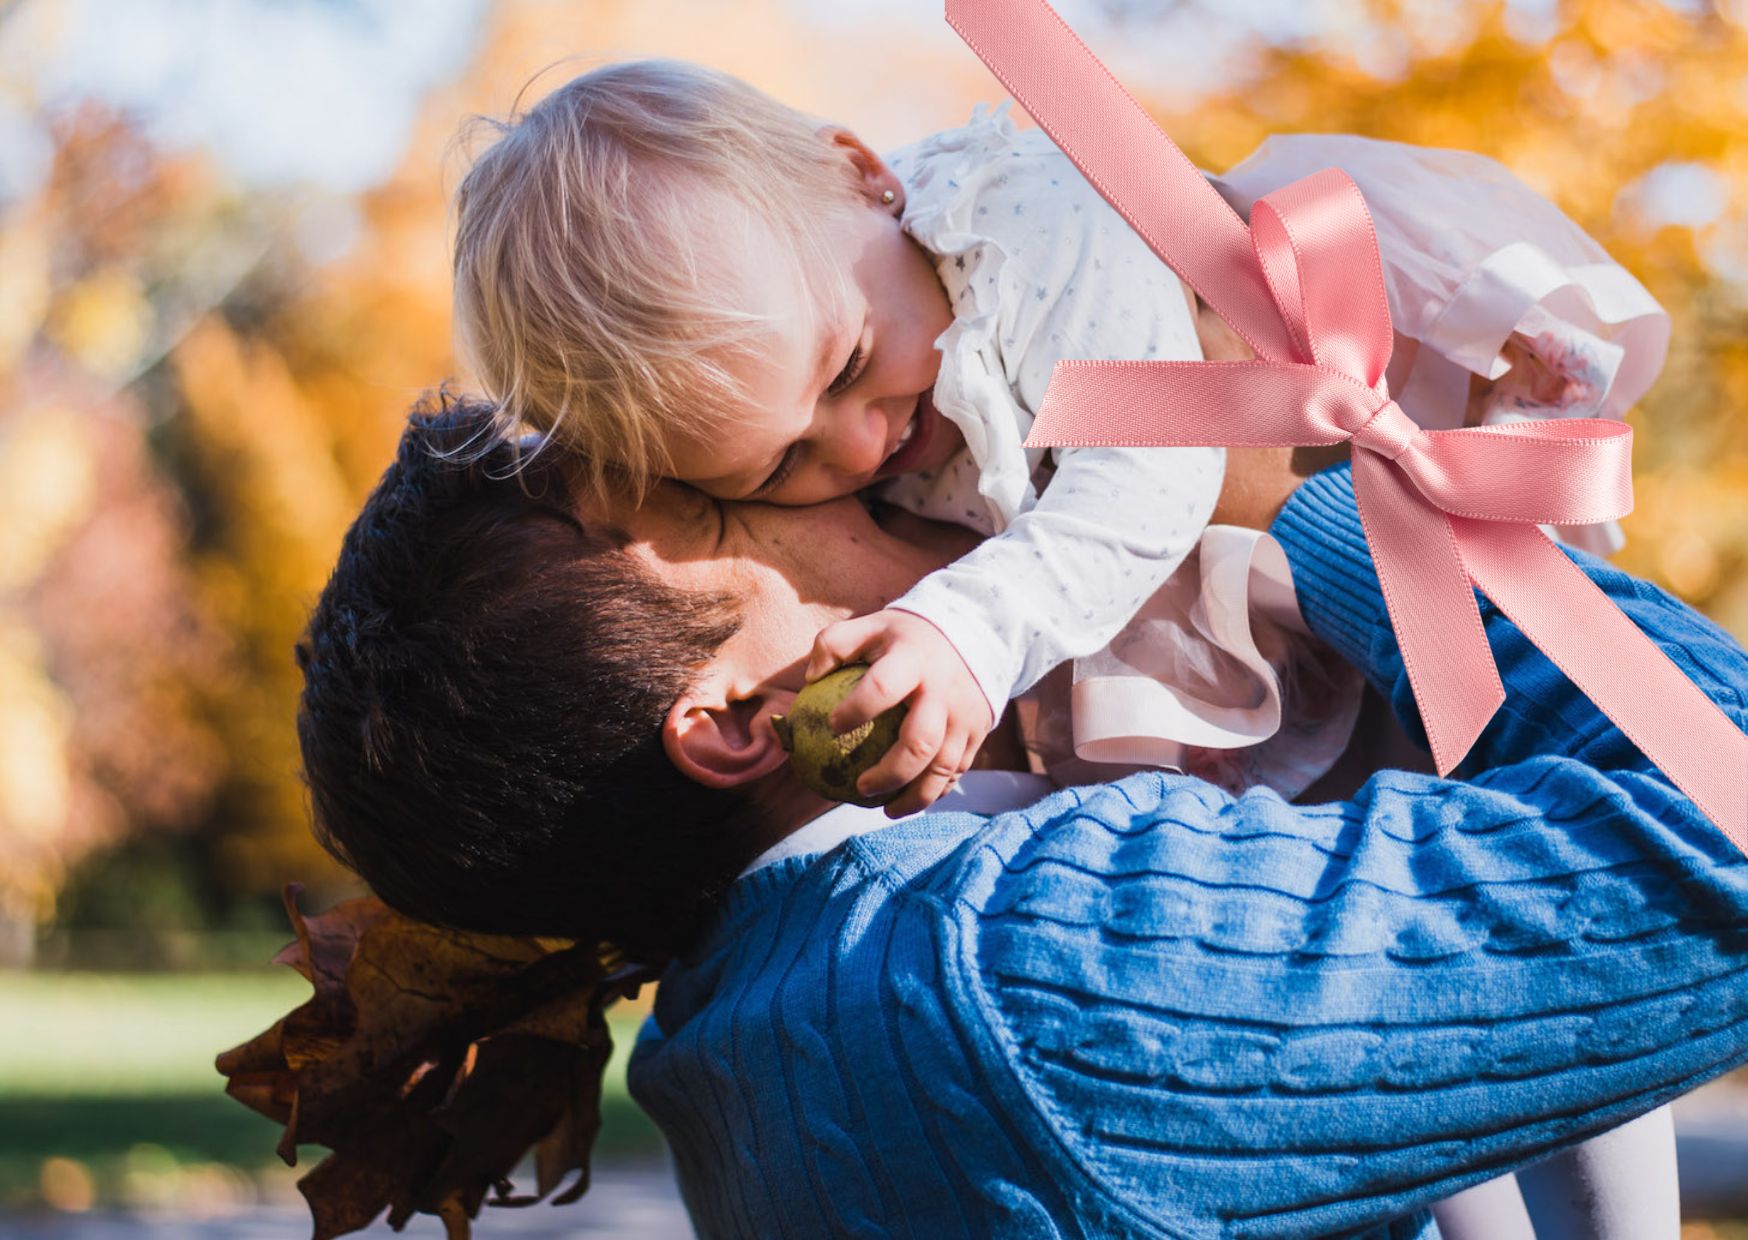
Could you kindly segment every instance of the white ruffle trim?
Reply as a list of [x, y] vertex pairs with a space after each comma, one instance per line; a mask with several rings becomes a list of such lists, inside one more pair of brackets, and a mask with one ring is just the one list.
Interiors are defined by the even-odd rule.
[[908, 184], [903, 229], [937, 257], [978, 255], [975, 264], [968, 263], [966, 284], [971, 304], [956, 299], [954, 321], [934, 342], [943, 357], [934, 393], [935, 406], [960, 429], [977, 468], [979, 493], [990, 507], [995, 530], [1003, 529], [1037, 500], [1031, 478], [1047, 451], [1022, 447], [1033, 417], [1014, 395], [1014, 379], [999, 362], [999, 309], [1024, 294], [1000, 241], [975, 227], [975, 209], [986, 182], [1000, 173], [999, 158], [1013, 147], [1018, 133], [1009, 114], [1012, 99], [994, 107], [978, 102], [967, 125], [926, 138], [912, 148], [922, 172]]

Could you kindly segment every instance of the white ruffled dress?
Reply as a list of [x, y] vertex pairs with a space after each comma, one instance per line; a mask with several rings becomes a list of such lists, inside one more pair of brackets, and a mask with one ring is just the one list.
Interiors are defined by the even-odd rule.
[[993, 112], [980, 104], [969, 123], [890, 153], [888, 163], [906, 185], [903, 229], [932, 255], [956, 318], [935, 343], [943, 355], [933, 403], [964, 432], [966, 448], [938, 472], [910, 474], [882, 485], [884, 497], [923, 515], [956, 521], [993, 535], [967, 556], [926, 578], [891, 606], [920, 613], [941, 628], [964, 656], [997, 715], [1019, 694], [1046, 702], [1028, 739], [1051, 775], [1067, 783], [1146, 765], [1194, 770], [1237, 788], [1262, 782], [1291, 797], [1322, 773], [1345, 746], [1359, 702], [1360, 678], [1338, 660], [1301, 675], [1293, 669], [1306, 648], [1284, 555], [1265, 533], [1208, 525], [1224, 477], [1223, 448], [1066, 449], [1051, 453], [1022, 446], [1057, 361], [1066, 358], [1200, 359], [1194, 319], [1180, 282], [1040, 130], [1017, 131], [1004, 104]]
[[[1023, 693], [1029, 744], [1058, 781], [1097, 779], [1142, 766], [1188, 769], [1236, 791], [1259, 783], [1294, 797], [1333, 765], [1350, 737], [1363, 688], [1359, 676], [1306, 634], [1283, 552], [1266, 533], [1207, 524], [1224, 471], [1222, 449], [1026, 449], [1022, 446], [1057, 359], [1200, 358], [1181, 284], [1041, 129], [1016, 129], [1008, 103], [976, 106], [969, 122], [894, 151], [887, 161], [906, 186], [903, 229], [934, 256], [956, 320], [935, 342], [943, 357], [933, 402], [964, 433], [966, 448], [941, 470], [886, 482], [883, 497], [924, 515], [964, 523], [994, 537], [892, 604], [936, 622], [966, 658], [996, 713]], [[1522, 417], [1620, 415], [1656, 376], [1667, 340], [1667, 318], [1640, 285], [1571, 222], [1496, 164], [1476, 156], [1340, 137], [1274, 138], [1216, 183], [1241, 210], [1263, 193], [1334, 163], [1354, 175], [1376, 216], [1393, 316], [1402, 337], [1390, 378], [1403, 409], [1429, 428]], [[1615, 530], [1561, 531], [1588, 546], [1608, 549]], [[1472, 395], [1468, 374], [1496, 381]]]

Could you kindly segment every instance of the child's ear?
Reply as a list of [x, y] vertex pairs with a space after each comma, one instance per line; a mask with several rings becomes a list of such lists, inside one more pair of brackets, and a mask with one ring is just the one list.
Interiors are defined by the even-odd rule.
[[684, 692], [671, 708], [662, 726], [663, 748], [672, 763], [686, 777], [709, 788], [730, 789], [768, 775], [786, 763], [788, 755], [779, 742], [769, 719], [787, 712], [795, 695], [792, 691], [761, 689], [743, 697], [712, 691], [708, 685]]
[[862, 180], [864, 192], [872, 203], [888, 204], [893, 200], [882, 200], [882, 194], [890, 190], [897, 199], [902, 199], [903, 185], [881, 157], [864, 143], [855, 133], [841, 126], [828, 124], [816, 131], [822, 138], [835, 147], [854, 165]]

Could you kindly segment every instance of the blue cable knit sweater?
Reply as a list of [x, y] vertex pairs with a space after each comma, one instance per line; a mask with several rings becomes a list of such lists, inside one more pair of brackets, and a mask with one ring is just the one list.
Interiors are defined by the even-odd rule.
[[[1482, 608], [1509, 697], [1465, 764], [1467, 783], [1384, 770], [1347, 802], [1296, 807], [1261, 789], [1237, 799], [1192, 778], [1155, 772], [1054, 794], [1025, 810], [993, 816], [930, 814], [750, 873], [733, 885], [706, 940], [669, 971], [630, 1064], [630, 1089], [668, 1137], [687, 1208], [704, 1237], [1180, 1237], [1434, 1234], [1425, 1204], [1646, 1111], [1748, 1058], [1748, 862], [1489, 604]], [[1302, 485], [1271, 530], [1288, 551], [1309, 625], [1369, 675], [1413, 733], [1419, 724], [1356, 513], [1349, 471], [1338, 467]], [[1747, 719], [1748, 655], [1721, 630], [1654, 587], [1572, 551], [1567, 553], [1740, 725]]]

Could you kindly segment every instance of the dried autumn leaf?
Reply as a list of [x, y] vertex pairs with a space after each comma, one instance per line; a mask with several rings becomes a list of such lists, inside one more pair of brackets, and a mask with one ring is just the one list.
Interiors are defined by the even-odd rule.
[[[440, 1216], [452, 1240], [465, 1240], [482, 1204], [523, 1205], [543, 1200], [574, 1172], [577, 1178], [554, 1202], [573, 1202], [588, 1189], [588, 1158], [600, 1124], [601, 1080], [611, 1048], [603, 1009], [653, 976], [588, 947], [522, 937], [476, 935], [416, 923], [372, 898], [352, 900], [306, 918], [297, 908], [295, 884], [283, 893], [297, 939], [276, 957], [312, 982], [313, 996], [263, 1033], [217, 1058], [231, 1097], [286, 1126], [278, 1153], [294, 1166], [298, 1144], [322, 1144], [333, 1152], [299, 1181], [320, 1240], [360, 1231], [385, 1210], [397, 1230], [417, 1211]], [[517, 1197], [508, 1175], [532, 1148], [536, 1164], [536, 1193]]]

